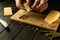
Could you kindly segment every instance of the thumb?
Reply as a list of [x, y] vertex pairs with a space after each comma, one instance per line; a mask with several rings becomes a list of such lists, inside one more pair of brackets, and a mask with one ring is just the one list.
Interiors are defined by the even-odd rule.
[[24, 9], [23, 4], [22, 6], [22, 1], [20, 0], [15, 0], [16, 3], [16, 7], [20, 9]]
[[31, 0], [26, 0], [27, 3], [30, 7]]

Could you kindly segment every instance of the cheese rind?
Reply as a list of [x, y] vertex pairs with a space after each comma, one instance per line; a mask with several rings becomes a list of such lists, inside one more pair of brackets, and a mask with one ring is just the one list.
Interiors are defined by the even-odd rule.
[[51, 24], [56, 21], [59, 17], [59, 11], [52, 10], [46, 17], [44, 20], [49, 24]]
[[4, 16], [8, 15], [12, 15], [12, 8], [10, 7], [5, 7], [4, 10]]
[[59, 12], [59, 16], [60, 18], [60, 14]]
[[26, 3], [24, 3], [24, 6], [27, 11], [30, 11], [31, 10], [28, 4]]

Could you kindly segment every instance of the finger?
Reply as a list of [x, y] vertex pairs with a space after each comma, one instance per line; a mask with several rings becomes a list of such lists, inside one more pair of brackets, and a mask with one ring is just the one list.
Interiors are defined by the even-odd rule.
[[22, 4], [22, 1], [20, 0], [15, 0], [17, 8], [21, 9], [25, 9], [24, 8]]
[[16, 7], [20, 9], [26, 9], [20, 4]]
[[36, 8], [39, 8], [45, 1], [46, 0], [41, 0], [39, 4]]
[[26, 0], [27, 3], [30, 7], [31, 1], [31, 0]]
[[46, 2], [39, 7], [40, 8], [35, 9], [36, 11], [41, 12], [42, 12], [48, 8], [48, 3]]
[[34, 5], [33, 3], [32, 8], [34, 8], [39, 4], [41, 0], [35, 0]]

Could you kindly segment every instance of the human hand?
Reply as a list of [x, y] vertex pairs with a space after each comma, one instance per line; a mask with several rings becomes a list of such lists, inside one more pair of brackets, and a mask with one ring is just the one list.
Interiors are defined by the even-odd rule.
[[[23, 5], [24, 2], [26, 2], [30, 7], [36, 11], [41, 12], [45, 10], [46, 8], [47, 10], [48, 4], [45, 0], [35, 0], [35, 1], [32, 6], [30, 6], [31, 4], [31, 0], [15, 0], [17, 8], [21, 9], [25, 9]], [[34, 0], [32, 0], [32, 1], [33, 1]]]

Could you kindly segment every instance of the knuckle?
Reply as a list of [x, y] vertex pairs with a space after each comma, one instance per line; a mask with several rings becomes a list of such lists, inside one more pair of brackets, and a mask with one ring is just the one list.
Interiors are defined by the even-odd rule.
[[17, 4], [16, 7], [19, 7]]
[[15, 5], [18, 7], [19, 7], [19, 4]]
[[19, 8], [19, 5], [16, 5], [17, 8]]
[[38, 8], [36, 8], [37, 13], [38, 12], [42, 12], [48, 8], [48, 3], [44, 5], [43, 5]]

